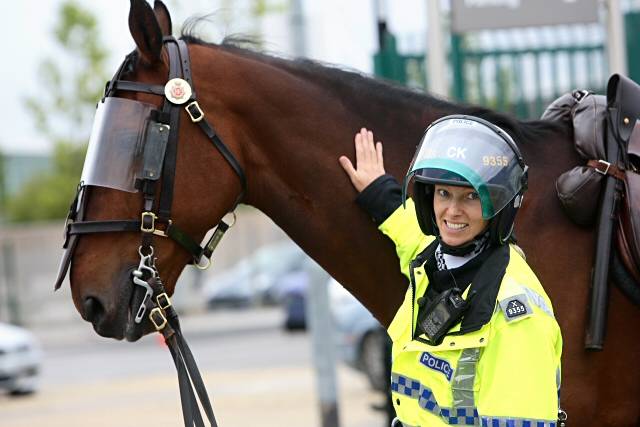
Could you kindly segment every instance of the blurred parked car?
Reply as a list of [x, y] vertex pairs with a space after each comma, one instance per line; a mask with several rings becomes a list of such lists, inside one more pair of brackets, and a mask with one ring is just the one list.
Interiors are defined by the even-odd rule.
[[253, 304], [255, 300], [251, 282], [252, 269], [247, 259], [243, 259], [231, 267], [222, 271], [206, 281], [202, 288], [202, 292], [209, 308], [212, 309], [224, 307], [231, 308], [238, 308], [247, 307]]
[[309, 276], [306, 269], [301, 269], [291, 272], [280, 278], [278, 286], [279, 288], [279, 298], [281, 299], [285, 314], [284, 326], [286, 330], [306, 330], [306, 300]]
[[0, 389], [8, 391], [12, 395], [23, 395], [30, 394], [36, 391], [38, 384], [38, 379], [42, 357], [42, 352], [39, 344], [34, 335], [23, 328], [4, 323], [0, 323]]
[[385, 391], [388, 387], [389, 379], [385, 369], [386, 347], [389, 339], [385, 330], [366, 308], [334, 279], [330, 279], [328, 285], [331, 311], [335, 324], [336, 337], [339, 354], [342, 360], [352, 367], [364, 373], [367, 377], [373, 389], [381, 391]]
[[[386, 371], [385, 360], [388, 352], [389, 338], [386, 331], [364, 306], [334, 279], [330, 279], [327, 284], [329, 295], [329, 305], [335, 328], [337, 348], [340, 359], [352, 367], [364, 373], [368, 379], [372, 388], [381, 391], [387, 390], [389, 383], [389, 376]], [[281, 290], [284, 300], [284, 306], [285, 315], [284, 328], [289, 330], [306, 328], [306, 306], [307, 290], [309, 283], [307, 269], [301, 269], [284, 276], [280, 281]]]
[[281, 303], [283, 294], [279, 291], [280, 278], [290, 272], [300, 268], [307, 256], [293, 241], [286, 240], [263, 246], [250, 256], [242, 259], [231, 267], [219, 273], [204, 283], [202, 292], [210, 309], [222, 306], [231, 307], [244, 307], [260, 303], [265, 304]]

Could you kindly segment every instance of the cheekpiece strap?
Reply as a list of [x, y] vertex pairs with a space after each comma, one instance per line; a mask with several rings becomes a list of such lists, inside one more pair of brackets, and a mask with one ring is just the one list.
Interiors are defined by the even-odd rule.
[[[166, 150], [162, 173], [162, 181], [160, 198], [158, 204], [158, 217], [165, 220], [170, 220], [172, 206], [177, 158], [178, 132], [180, 117], [180, 111], [179, 107], [174, 105], [165, 98], [163, 106], [163, 112], [170, 120], [169, 125], [171, 130]], [[165, 37], [165, 44], [169, 57], [170, 68], [168, 78], [170, 80], [181, 76], [180, 67], [180, 56], [177, 47], [177, 42], [175, 38], [171, 37]]]

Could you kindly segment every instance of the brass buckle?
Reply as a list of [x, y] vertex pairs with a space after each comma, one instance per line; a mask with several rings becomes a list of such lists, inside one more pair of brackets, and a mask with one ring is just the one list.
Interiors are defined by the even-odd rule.
[[[205, 256], [203, 255], [198, 261], [198, 262], [193, 264], [197, 269], [203, 271], [208, 269], [211, 265], [211, 260]], [[206, 261], [206, 262], [204, 265], [200, 264], [203, 257]]]
[[170, 220], [169, 219], [165, 230], [157, 229], [156, 230], [154, 226], [153, 234], [162, 237], [168, 237], [167, 231], [172, 224], [172, 221]]
[[158, 305], [162, 310], [166, 310], [168, 308], [172, 305], [171, 301], [169, 297], [166, 293], [160, 293], [162, 294], [157, 295], [156, 300]]
[[603, 171], [600, 169], [596, 167], [595, 169], [596, 171], [597, 172], [603, 175], [607, 175], [608, 172], [611, 166], [611, 163], [600, 159], [597, 161], [599, 165], [601, 164], [606, 166], [605, 170]]
[[[197, 101], [194, 101], [185, 106], [185, 109], [189, 115], [192, 121], [192, 122], [196, 123], [200, 121], [204, 118], [204, 114]], [[191, 111], [192, 106], [196, 111], [194, 112], [198, 114], [198, 115], [194, 117], [194, 115]]]
[[231, 215], [231, 220], [228, 225], [229, 228], [233, 227], [235, 224], [237, 219], [235, 211], [232, 211], [224, 216], [223, 219], [229, 215]]
[[64, 224], [63, 239], [64, 239], [66, 243], [67, 238], [68, 240], [69, 232], [69, 228], [75, 221], [68, 216], [67, 217]]
[[[143, 232], [150, 233], [154, 233], [155, 229], [155, 219], [158, 217], [152, 212], [143, 212], [141, 215], [141, 223], [140, 230]], [[147, 228], [145, 226], [145, 218], [147, 217], [151, 218], [151, 226]]]
[[149, 319], [154, 325], [156, 331], [161, 331], [167, 324], [167, 319], [164, 314], [160, 308], [156, 307], [156, 308], [152, 309], [149, 315]]

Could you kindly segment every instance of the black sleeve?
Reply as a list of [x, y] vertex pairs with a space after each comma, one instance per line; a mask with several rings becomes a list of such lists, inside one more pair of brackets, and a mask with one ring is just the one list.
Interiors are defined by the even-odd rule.
[[392, 175], [386, 174], [379, 177], [367, 186], [356, 198], [356, 203], [364, 210], [365, 210], [377, 225], [382, 224], [402, 203], [402, 187]]

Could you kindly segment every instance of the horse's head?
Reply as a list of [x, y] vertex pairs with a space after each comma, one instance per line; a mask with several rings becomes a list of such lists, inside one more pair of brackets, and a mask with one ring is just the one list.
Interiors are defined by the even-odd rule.
[[129, 54], [106, 88], [105, 97], [99, 102], [78, 196], [70, 209], [65, 247], [67, 251], [61, 265], [57, 286], [62, 282], [70, 266], [70, 280], [74, 304], [83, 318], [91, 323], [100, 335], [133, 341], [153, 329], [147, 318], [135, 319], [145, 296], [145, 286], [132, 282], [134, 270], [143, 271], [142, 280], [148, 279], [154, 266], [160, 272], [166, 291], [172, 295], [178, 276], [188, 262], [207, 262], [199, 245], [207, 230], [234, 207], [242, 193], [243, 173], [238, 161], [239, 147], [228, 137], [224, 145], [209, 125], [193, 93], [189, 54], [185, 44], [171, 38], [171, 19], [166, 7], [156, 0], [153, 11], [145, 0], [131, 0], [129, 27], [137, 48]]

